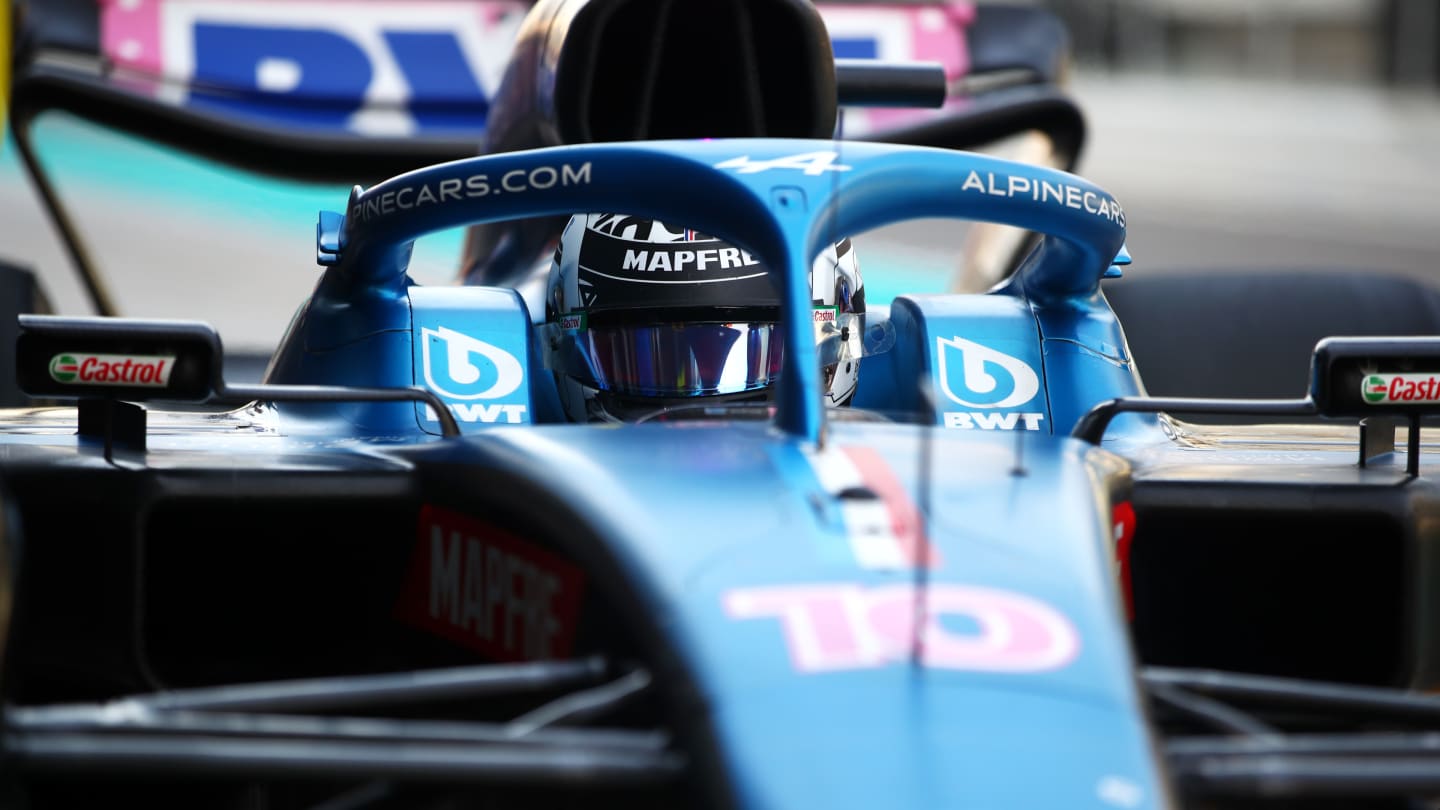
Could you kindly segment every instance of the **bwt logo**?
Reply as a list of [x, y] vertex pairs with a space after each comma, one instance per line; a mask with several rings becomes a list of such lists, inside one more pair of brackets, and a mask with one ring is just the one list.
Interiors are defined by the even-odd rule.
[[[955, 337], [949, 340], [937, 337], [939, 373], [943, 391], [947, 398], [960, 405], [971, 408], [1003, 409], [1022, 405], [1033, 399], [1039, 389], [1038, 375], [1029, 365], [1018, 359], [962, 338]], [[954, 368], [958, 365], [961, 372], [957, 382]]]
[[503, 399], [514, 393], [524, 382], [524, 368], [515, 356], [493, 345], [457, 331], [441, 326], [434, 329], [422, 328], [421, 362], [426, 386], [445, 399], [461, 401], [447, 403], [460, 421], [491, 423], [503, 421], [513, 424], [521, 423], [528, 408], [522, 404], [503, 404], [483, 401]]
[[1038, 431], [1045, 415], [1040, 412], [1023, 412], [999, 413], [992, 412], [1030, 404], [1039, 392], [1040, 380], [1035, 370], [1022, 360], [957, 336], [951, 339], [935, 338], [940, 387], [947, 399], [967, 409], [983, 409], [990, 412], [966, 411], [945, 411], [944, 424], [948, 427], [967, 429], [1012, 430], [1022, 426], [1024, 430]]

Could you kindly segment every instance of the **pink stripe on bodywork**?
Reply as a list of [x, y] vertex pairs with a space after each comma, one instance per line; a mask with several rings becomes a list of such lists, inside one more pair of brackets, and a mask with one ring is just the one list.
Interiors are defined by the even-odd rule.
[[523, 3], [512, 0], [502, 0], [486, 2], [476, 2], [476, 11], [482, 24], [481, 30], [486, 31], [496, 27], [509, 15], [513, 13], [525, 13], [527, 6]]
[[[908, 8], [882, 5], [834, 6], [837, 10], [872, 13], [878, 16], [903, 14], [908, 17], [910, 39], [908, 53], [880, 53], [881, 59], [902, 59], [939, 62], [944, 66], [947, 78], [952, 81], [967, 74], [971, 68], [965, 31], [974, 21], [976, 15], [975, 4], [966, 0], [953, 0], [940, 5]], [[897, 108], [874, 108], [851, 112], [864, 118], [863, 129], [870, 130], [897, 127], [932, 117], [934, 111]], [[963, 104], [963, 101], [952, 101], [949, 106]]]
[[855, 465], [865, 485], [881, 498], [890, 516], [892, 532], [900, 546], [899, 552], [909, 565], [927, 565], [931, 568], [939, 568], [943, 562], [938, 550], [934, 549], [924, 531], [922, 517], [916, 504], [903, 484], [878, 452], [869, 447], [851, 446], [841, 448]]
[[947, 77], [954, 79], [967, 74], [970, 68], [968, 49], [965, 31], [975, 18], [975, 6], [969, 2], [953, 2], [936, 7], [911, 10], [911, 24], [913, 51], [913, 58], [924, 61], [939, 61], [945, 66]]
[[163, 0], [100, 0], [101, 53], [118, 66], [155, 75], [163, 75], [164, 60], [161, 47], [160, 22]]
[[909, 46], [903, 54], [883, 50], [878, 55], [880, 59], [934, 61], [944, 65], [948, 78], [954, 79], [967, 73], [970, 67], [965, 31], [975, 18], [976, 12], [974, 3], [967, 0], [952, 0], [951, 2], [935, 5], [819, 4], [822, 15], [827, 12], [842, 14], [847, 21], [870, 14], [877, 19], [903, 17], [907, 19], [909, 31]]

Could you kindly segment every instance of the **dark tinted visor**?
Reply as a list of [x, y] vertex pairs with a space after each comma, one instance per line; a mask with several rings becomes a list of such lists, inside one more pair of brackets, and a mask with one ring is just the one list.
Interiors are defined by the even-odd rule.
[[626, 395], [656, 397], [698, 396], [744, 392], [769, 387], [779, 376], [783, 354], [783, 340], [777, 324], [770, 322], [733, 323], [679, 322], [655, 324], [600, 326], [563, 334], [562, 341], [569, 344], [557, 353], [564, 371], [591, 382], [598, 389]]

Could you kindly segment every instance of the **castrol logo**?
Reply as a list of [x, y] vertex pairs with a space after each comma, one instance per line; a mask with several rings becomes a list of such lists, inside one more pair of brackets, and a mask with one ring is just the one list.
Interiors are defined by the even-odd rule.
[[175, 356], [156, 356], [62, 353], [54, 356], [50, 362], [49, 371], [52, 379], [62, 384], [128, 386], [163, 388], [167, 386], [176, 360]]

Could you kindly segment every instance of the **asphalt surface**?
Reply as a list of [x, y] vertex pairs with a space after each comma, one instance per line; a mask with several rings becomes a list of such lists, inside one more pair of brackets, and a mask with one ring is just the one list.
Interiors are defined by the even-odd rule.
[[[1108, 189], [1126, 206], [1135, 274], [1196, 267], [1226, 272], [1254, 268], [1320, 267], [1354, 273], [1397, 272], [1440, 280], [1440, 152], [1440, 95], [1363, 87], [1252, 83], [1153, 76], [1109, 76], [1079, 71], [1071, 88], [1088, 115], [1091, 134], [1080, 172]], [[63, 191], [81, 200], [79, 219], [95, 244], [123, 313], [136, 316], [200, 318], [217, 324], [228, 346], [262, 350], [271, 345], [314, 282], [313, 217], [251, 217], [267, 205], [262, 190], [227, 191], [228, 208], [164, 203], [152, 193], [128, 194], [123, 187], [89, 188], [75, 171]], [[85, 314], [90, 308], [26, 181], [11, 167], [0, 166], [0, 252], [40, 270], [48, 296], [63, 313]], [[936, 256], [940, 273], [957, 248], [952, 230], [926, 224], [907, 230], [913, 249]], [[430, 282], [444, 280], [444, 250], [432, 263]], [[341, 206], [332, 192], [317, 199]]]

